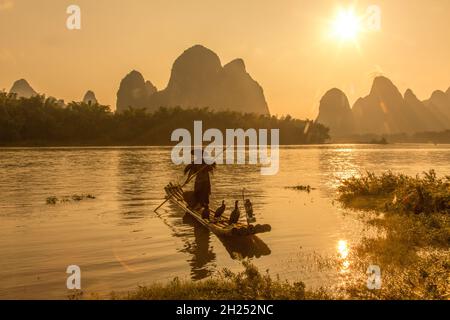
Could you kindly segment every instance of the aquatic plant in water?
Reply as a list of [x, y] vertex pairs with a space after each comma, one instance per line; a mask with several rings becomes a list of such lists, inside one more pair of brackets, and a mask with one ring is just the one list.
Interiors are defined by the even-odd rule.
[[74, 194], [76, 195], [68, 196], [64, 196], [60, 198], [59, 198], [55, 196], [48, 197], [46, 200], [46, 204], [51, 205], [55, 205], [59, 203], [76, 202], [77, 202], [88, 199], [96, 199], [96, 197], [90, 194], [80, 194], [82, 195]]
[[300, 185], [296, 186], [286, 187], [286, 189], [290, 189], [298, 191], [305, 191], [309, 193], [313, 190], [315, 190], [315, 188], [313, 188], [309, 185]]

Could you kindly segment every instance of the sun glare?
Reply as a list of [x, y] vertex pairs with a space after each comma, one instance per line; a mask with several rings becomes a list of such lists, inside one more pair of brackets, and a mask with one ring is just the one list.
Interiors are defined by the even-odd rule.
[[337, 250], [339, 255], [342, 259], [346, 259], [347, 258], [349, 253], [349, 249], [347, 241], [343, 240], [340, 240], [338, 243]]
[[361, 29], [361, 22], [359, 17], [354, 13], [353, 9], [340, 9], [331, 25], [331, 30], [332, 36], [342, 41], [353, 41], [357, 40], [358, 35]]

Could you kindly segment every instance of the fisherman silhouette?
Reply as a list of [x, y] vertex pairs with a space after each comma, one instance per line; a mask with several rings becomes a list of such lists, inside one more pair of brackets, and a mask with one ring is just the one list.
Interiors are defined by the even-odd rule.
[[202, 213], [202, 218], [208, 220], [209, 220], [210, 216], [210, 211], [209, 206], [206, 205], [203, 210]]
[[195, 164], [195, 159], [184, 169], [184, 173], [188, 175], [186, 182], [186, 184], [195, 176], [194, 191], [195, 205], [199, 205], [202, 207], [209, 207], [209, 197], [211, 194], [211, 187], [210, 174], [216, 167], [216, 162], [210, 165], [205, 163], [205, 154], [203, 150], [193, 150], [191, 152], [192, 156], [197, 155], [201, 152], [202, 164]]

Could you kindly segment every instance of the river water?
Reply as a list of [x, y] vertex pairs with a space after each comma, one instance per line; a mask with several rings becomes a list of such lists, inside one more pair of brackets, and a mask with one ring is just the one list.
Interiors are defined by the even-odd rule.
[[[217, 207], [224, 198], [230, 208], [236, 199], [242, 199], [242, 189], [246, 188], [246, 197], [252, 199], [258, 222], [272, 224], [272, 231], [241, 242], [217, 238], [171, 204], [167, 204], [155, 214], [153, 210], [164, 198], [164, 186], [169, 182], [182, 181], [182, 167], [173, 165], [170, 159], [170, 148], [162, 147], [132, 148], [0, 148], [0, 299], [54, 299], [67, 297], [66, 270], [70, 264], [81, 267], [81, 282], [83, 293], [107, 297], [110, 292], [134, 290], [138, 285], [169, 281], [174, 278], [199, 280], [212, 276], [224, 267], [237, 271], [242, 270], [240, 259], [248, 258], [262, 270], [289, 280], [301, 280], [311, 287], [328, 285], [334, 281], [335, 274], [308, 267], [314, 255], [333, 256], [348, 252], [367, 232], [356, 212], [343, 209], [336, 201], [336, 189], [341, 179], [369, 170], [377, 172], [388, 170], [414, 175], [433, 168], [440, 175], [450, 175], [450, 145], [338, 145], [283, 147], [280, 151], [280, 172], [274, 176], [261, 176], [259, 167], [247, 165], [219, 166], [212, 177], [213, 183], [212, 207]], [[62, 197], [77, 194], [92, 194], [97, 198], [49, 205], [45, 201], [50, 196]], [[314, 189], [309, 193], [285, 188], [300, 185], [311, 185]]]

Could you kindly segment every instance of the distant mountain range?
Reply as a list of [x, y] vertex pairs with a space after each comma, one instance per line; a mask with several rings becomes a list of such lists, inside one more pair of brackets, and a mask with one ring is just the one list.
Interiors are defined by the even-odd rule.
[[[219, 57], [212, 51], [202, 46], [198, 45], [185, 51], [174, 63], [169, 83], [165, 89], [160, 91], [137, 71], [132, 71], [121, 81], [117, 96], [117, 112], [122, 112], [129, 108], [141, 108], [152, 112], [162, 106], [172, 107], [179, 106], [184, 108], [197, 107], [208, 107], [214, 111], [227, 110], [269, 115], [269, 110], [261, 87], [246, 71], [244, 62], [240, 59], [236, 59], [222, 67]], [[450, 130], [450, 88], [445, 92], [438, 90], [434, 92], [428, 100], [420, 101], [410, 88], [402, 95], [397, 88], [388, 78], [381, 76], [375, 78], [369, 95], [358, 99], [352, 108], [345, 93], [336, 88], [329, 90], [320, 101], [319, 114], [316, 121], [330, 128], [331, 138], [344, 138], [359, 135], [389, 135], [401, 133], [435, 132]], [[24, 78], [15, 82], [10, 91], [20, 97], [28, 98], [38, 94]], [[94, 92], [89, 89], [81, 101], [92, 104], [98, 102]], [[58, 100], [63, 107], [65, 105], [63, 100]]]
[[[223, 66], [217, 54], [201, 45], [196, 45], [183, 52], [175, 61], [173, 65], [169, 82], [166, 88], [159, 91], [150, 81], [146, 81], [140, 72], [134, 70], [125, 76], [121, 82], [117, 95], [116, 112], [122, 112], [130, 108], [145, 109], [151, 112], [161, 107], [203, 108], [207, 107], [213, 111], [222, 111], [226, 110], [265, 115], [270, 115], [269, 110], [262, 87], [247, 73], [244, 61], [240, 59], [236, 59]], [[22, 79], [15, 82], [10, 91], [20, 97], [29, 98], [37, 94], [26, 80]], [[93, 91], [88, 91], [82, 100], [86, 103], [94, 103], [98, 102]]]
[[248, 74], [243, 59], [234, 60], [222, 67], [220, 59], [216, 53], [200, 45], [196, 45], [183, 52], [176, 60], [173, 65], [170, 79], [166, 88], [160, 91], [149, 81], [145, 81], [144, 77], [137, 71], [132, 71], [122, 81], [117, 96], [117, 111], [121, 112], [129, 108], [142, 108], [153, 111], [162, 106], [169, 107], [179, 106], [185, 108], [197, 107], [201, 108], [208, 107], [213, 111], [227, 110], [268, 115], [269, 109], [261, 86]]
[[428, 100], [420, 101], [410, 88], [402, 95], [397, 88], [388, 78], [381, 76], [374, 79], [370, 94], [363, 98], [359, 98], [351, 108], [345, 93], [335, 88], [328, 91], [320, 101], [319, 114], [316, 121], [330, 128], [330, 133], [333, 138], [362, 134], [385, 134], [410, 133], [430, 131], [441, 131], [450, 129], [450, 88], [445, 92], [436, 90]]
[[[28, 82], [28, 81], [24, 79], [16, 80], [8, 93], [16, 94], [18, 98], [30, 98], [39, 94], [39, 93], [34, 90]], [[98, 103], [94, 91], [88, 90], [81, 101], [87, 104], [93, 104]], [[55, 100], [57, 100], [61, 106], [66, 106], [64, 100], [55, 98], [51, 96], [48, 97]]]

